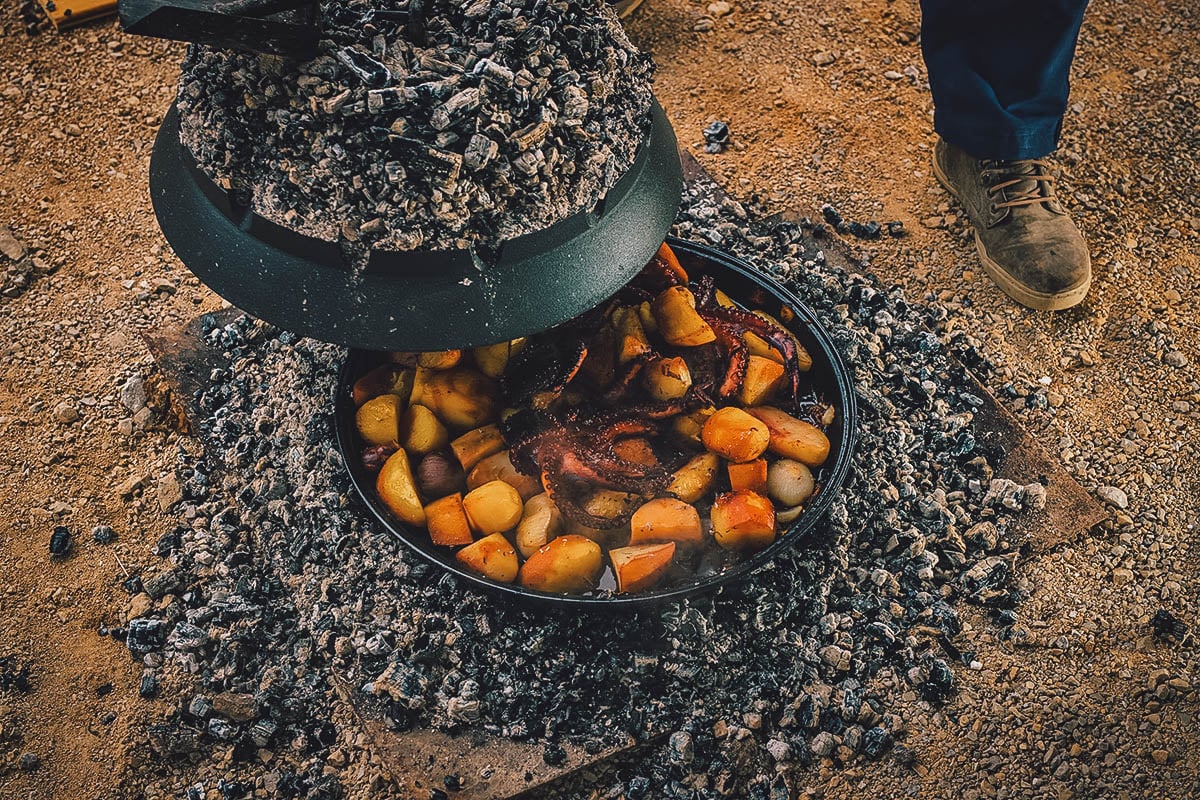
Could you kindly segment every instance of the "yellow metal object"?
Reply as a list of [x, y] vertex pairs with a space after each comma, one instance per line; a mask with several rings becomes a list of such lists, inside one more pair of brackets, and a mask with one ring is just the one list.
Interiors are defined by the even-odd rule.
[[117, 13], [117, 0], [39, 0], [40, 4], [57, 31], [71, 27], [96, 18]]

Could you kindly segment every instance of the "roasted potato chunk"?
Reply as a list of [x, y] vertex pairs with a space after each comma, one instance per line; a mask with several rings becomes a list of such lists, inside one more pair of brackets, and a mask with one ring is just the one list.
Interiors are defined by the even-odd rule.
[[411, 402], [425, 406], [434, 411], [446, 426], [462, 430], [480, 427], [495, 419], [497, 390], [494, 383], [483, 374], [473, 369], [459, 367], [447, 370], [433, 370], [421, 367], [416, 370]]
[[811, 467], [820, 467], [829, 456], [830, 441], [821, 430], [812, 424], [795, 418], [780, 409], [768, 406], [747, 409], [748, 413], [764, 423], [769, 431], [769, 450], [778, 455], [801, 462]]
[[493, 480], [469, 492], [463, 499], [463, 505], [472, 529], [485, 535], [512, 530], [521, 519], [523, 511], [523, 503], [516, 489], [501, 480]]
[[652, 309], [659, 333], [670, 344], [676, 346], [696, 346], [709, 343], [715, 340], [716, 336], [710, 325], [697, 313], [694, 295], [686, 287], [676, 286], [665, 290], [657, 296], [653, 302]]
[[448, 440], [448, 434], [445, 427], [431, 409], [421, 405], [411, 405], [399, 419], [399, 444], [413, 456], [421, 456], [443, 448]]
[[732, 463], [728, 464], [727, 469], [731, 487], [735, 491], [744, 490], [764, 493], [768, 483], [768, 465], [766, 459], [760, 458], [752, 461], [739, 464]]
[[517, 577], [520, 567], [519, 560], [512, 544], [499, 532], [480, 539], [456, 553], [456, 559], [470, 570], [490, 579], [502, 583], [510, 583]]
[[716, 479], [720, 459], [715, 453], [705, 452], [694, 457], [675, 472], [672, 481], [666, 491], [686, 503], [695, 503], [711, 491]]
[[775, 511], [769, 499], [755, 492], [739, 491], [720, 495], [715, 500], [710, 513], [714, 538], [719, 546], [728, 549], [751, 551], [761, 550], [773, 542], [775, 537]]
[[399, 518], [406, 523], [416, 526], [426, 526], [426, 516], [417, 491], [407, 453], [401, 448], [390, 456], [381, 469], [376, 481], [376, 489], [379, 496], [386, 506]]
[[614, 549], [609, 552], [609, 557], [613, 567], [619, 592], [624, 593], [642, 591], [652, 587], [662, 579], [671, 565], [676, 546], [675, 541], [658, 544], [643, 544]]
[[769, 442], [769, 429], [764, 423], [739, 408], [730, 406], [717, 410], [704, 424], [701, 435], [704, 445], [711, 451], [735, 463], [740, 463], [756, 459], [766, 450]]
[[603, 568], [601, 547], [590, 539], [574, 534], [568, 534], [553, 539], [533, 553], [520, 569], [519, 582], [527, 588], [552, 593], [580, 593], [594, 588]]
[[448, 546], [466, 545], [472, 543], [474, 539], [462, 502], [463, 498], [460, 493], [454, 493], [429, 504], [424, 508], [430, 537], [434, 544]]
[[650, 396], [656, 400], [663, 401], [681, 398], [686, 395], [692, 384], [692, 378], [687, 364], [682, 357], [657, 358], [646, 366], [643, 372], [643, 381]]
[[672, 542], [693, 546], [700, 545], [703, 541], [703, 530], [699, 514], [695, 507], [688, 503], [674, 498], [657, 498], [644, 504], [634, 513], [630, 523], [631, 529], [630, 545], [638, 545], [655, 542]]
[[738, 396], [739, 400], [743, 405], [750, 406], [759, 405], [770, 398], [784, 383], [785, 370], [783, 365], [767, 358], [751, 355], [748, 360], [746, 373]]
[[479, 461], [504, 449], [506, 445], [498, 426], [493, 424], [471, 430], [454, 439], [450, 444], [450, 448], [458, 459], [464, 470], [471, 470]]
[[482, 373], [493, 379], [498, 379], [506, 369], [510, 360], [522, 350], [526, 343], [526, 338], [520, 338], [491, 345], [475, 348], [472, 353], [476, 365]]
[[687, 414], [677, 415], [672, 422], [672, 433], [680, 443], [703, 447], [701, 435], [704, 424], [716, 410], [714, 406], [708, 406]]
[[356, 413], [356, 426], [361, 437], [369, 445], [385, 445], [398, 443], [401, 401], [398, 396], [391, 394], [383, 394], [365, 402]]

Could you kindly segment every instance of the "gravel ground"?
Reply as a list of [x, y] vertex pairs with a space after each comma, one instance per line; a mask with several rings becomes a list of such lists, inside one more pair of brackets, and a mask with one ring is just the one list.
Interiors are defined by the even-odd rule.
[[[848, 220], [904, 220], [909, 236], [875, 243], [846, 240], [881, 278], [947, 310], [944, 334], [972, 331], [996, 369], [986, 380], [1084, 484], [1112, 505], [1113, 520], [1089, 538], [1017, 565], [1027, 596], [1008, 635], [984, 613], [963, 605], [960, 649], [974, 651], [982, 670], [956, 669], [957, 693], [944, 704], [924, 701], [903, 677], [867, 687], [877, 696], [895, 696], [906, 756], [842, 766], [829, 759], [788, 766], [786, 783], [810, 796], [1183, 797], [1195, 794], [1197, 753], [1194, 644], [1152, 636], [1151, 616], [1162, 608], [1193, 628], [1197, 618], [1197, 456], [1191, 428], [1200, 414], [1194, 311], [1200, 273], [1195, 255], [1197, 22], [1191, 9], [1145, 8], [1133, 15], [1115, 2], [1096, 2], [1086, 21], [1064, 151], [1064, 196], [1075, 209], [1096, 256], [1097, 281], [1089, 302], [1074, 312], [1052, 315], [1017, 310], [979, 276], [959, 213], [928, 176], [929, 99], [915, 42], [916, 4], [855, 3], [814, 14], [790, 2], [703, 6], [664, 0], [648, 4], [630, 26], [635, 41], [653, 50], [660, 65], [658, 91], [686, 144], [702, 145], [701, 130], [718, 116], [731, 124], [732, 147], [700, 158], [740, 197], [759, 196], [768, 210], [835, 205]], [[180, 48], [120, 38], [107, 24], [27, 41], [13, 9], [7, 6], [0, 57], [8, 68], [0, 85], [0, 219], [18, 245], [0, 236], [5, 380], [0, 395], [0, 454], [13, 467], [0, 477], [0, 494], [12, 510], [3, 529], [0, 648], [0, 795], [67, 797], [86, 785], [96, 796], [137, 797], [150, 782], [173, 797], [235, 756], [230, 747], [164, 774], [146, 733], [196, 692], [194, 681], [162, 668], [157, 700], [137, 698], [144, 671], [100, 626], [121, 627], [128, 612], [125, 571], [156, 575], [166, 563], [152, 551], [182, 520], [177, 494], [194, 478], [175, 473], [180, 450], [197, 456], [197, 440], [172, 434], [161, 424], [152, 365], [137, 335], [139, 329], [186, 319], [220, 304], [169, 256], [154, 225], [144, 184], [148, 145], [172, 93]], [[317, 716], [303, 739], [271, 742], [274, 780], [343, 783], [353, 797], [381, 791], [378, 768], [351, 735], [325, 753], [329, 733]], [[608, 793], [640, 776], [639, 761], [545, 795]], [[715, 743], [711, 727], [693, 734], [701, 758], [738, 755], [737, 735]], [[51, 561], [46, 547], [56, 523], [74, 532], [69, 557]], [[101, 545], [91, 534], [96, 524], [112, 527], [116, 541]], [[775, 767], [755, 756], [751, 772]], [[751, 734], [760, 755], [770, 739]], [[335, 706], [328, 723], [346, 723]]]

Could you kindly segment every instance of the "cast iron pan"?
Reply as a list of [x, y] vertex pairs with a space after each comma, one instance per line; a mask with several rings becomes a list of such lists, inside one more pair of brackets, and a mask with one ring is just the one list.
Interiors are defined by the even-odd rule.
[[781, 305], [794, 311], [795, 320], [787, 325], [814, 358], [810, 375], [812, 387], [837, 409], [836, 421], [826, 431], [831, 443], [830, 458], [817, 474], [822, 490], [792, 526], [765, 549], [724, 571], [702, 578], [693, 583], [630, 595], [557, 595], [526, 589], [516, 584], [498, 584], [464, 569], [455, 559], [453, 550], [432, 545], [425, 531], [408, 528], [375, 495], [375, 477], [365, 469], [361, 460], [362, 442], [357, 433], [352, 388], [355, 379], [385, 359], [382, 353], [352, 349], [342, 369], [335, 404], [338, 443], [353, 482], [368, 508], [391, 533], [425, 559], [476, 586], [517, 599], [599, 609], [639, 605], [686, 597], [741, 579], [785, 550], [815, 542], [826, 512], [848, 475], [856, 437], [857, 412], [853, 384], [827, 333], [821, 327], [814, 314], [791, 293], [746, 262], [706, 246], [669, 237], [668, 242], [693, 278], [705, 273], [712, 275], [717, 286], [737, 302], [778, 315]]
[[179, 139], [179, 114], [173, 105], [157, 134], [150, 165], [151, 198], [159, 225], [179, 259], [208, 286], [240, 309], [281, 328], [326, 341], [373, 350], [434, 350], [486, 345], [546, 330], [600, 304], [636, 275], [658, 248], [674, 219], [683, 182], [675, 135], [660, 105], [652, 103], [651, 129], [632, 165], [595, 208], [578, 213], [540, 231], [509, 240], [487, 259], [470, 250], [416, 251], [372, 251], [363, 274], [351, 273], [336, 243], [301, 235], [258, 216], [203, 174]]

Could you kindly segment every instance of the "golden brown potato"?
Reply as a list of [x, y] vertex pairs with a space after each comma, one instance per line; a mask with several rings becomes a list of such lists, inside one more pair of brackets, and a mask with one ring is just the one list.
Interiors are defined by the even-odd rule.
[[361, 438], [369, 445], [398, 444], [399, 422], [401, 401], [398, 396], [391, 394], [383, 394], [365, 402], [356, 412], [356, 425]]
[[462, 358], [462, 351], [457, 349], [450, 350], [422, 352], [417, 354], [417, 365], [429, 369], [448, 369], [458, 365]]
[[769, 431], [769, 450], [778, 455], [801, 462], [811, 467], [821, 466], [827, 458], [830, 450], [830, 442], [824, 433], [818, 428], [810, 423], [795, 418], [780, 409], [768, 406], [749, 408], [747, 412], [765, 424]]
[[750, 406], [759, 405], [767, 400], [783, 385], [785, 372], [783, 365], [767, 358], [751, 355], [748, 360], [746, 373], [739, 394], [739, 400], [743, 405]]
[[653, 313], [653, 305], [651, 301], [644, 301], [636, 307], [637, 311], [643, 330], [647, 333], [658, 333], [658, 325]]
[[511, 462], [509, 451], [505, 450], [482, 459], [467, 476], [467, 485], [469, 489], [475, 489], [490, 481], [499, 480], [509, 484], [518, 491], [523, 501], [544, 491], [541, 482], [538, 478], [520, 473]]
[[675, 417], [672, 422], [672, 433], [679, 442], [689, 445], [703, 446], [701, 434], [704, 424], [716, 410], [714, 406], [708, 406], [686, 414], [681, 414]]
[[630, 545], [637, 545], [655, 542], [673, 542], [688, 545], [700, 545], [703, 540], [702, 524], [697, 510], [690, 504], [674, 498], [659, 498], [647, 502], [637, 509], [631, 520], [631, 530]]
[[480, 539], [456, 553], [456, 559], [470, 570], [498, 582], [510, 583], [517, 577], [520, 566], [516, 552], [512, 544], [499, 532]]
[[417, 526], [426, 526], [426, 516], [418, 494], [407, 454], [402, 448], [389, 457], [381, 469], [376, 481], [376, 490], [381, 500], [396, 516], [406, 523]]
[[630, 531], [628, 525], [608, 529], [594, 528], [573, 524], [570, 529], [572, 533], [589, 539], [597, 543], [601, 548], [606, 550], [629, 544]]
[[697, 502], [711, 490], [715, 482], [720, 459], [715, 453], [705, 452], [694, 457], [674, 473], [673, 479], [666, 491], [684, 502], [691, 503]]
[[497, 425], [493, 424], [477, 428], [461, 435], [451, 442], [450, 447], [458, 459], [464, 470], [471, 470], [479, 461], [500, 451], [505, 449], [505, 442]]
[[741, 409], [731, 406], [717, 410], [704, 424], [701, 434], [704, 445], [711, 451], [718, 454], [731, 461], [739, 463], [757, 459], [767, 448], [770, 436], [767, 425]]
[[808, 501], [815, 489], [815, 480], [810, 468], [801, 462], [788, 459], [780, 459], [770, 466], [766, 483], [766, 492], [775, 502], [784, 507], [798, 506]]
[[532, 497], [525, 503], [522, 517], [516, 529], [516, 545], [522, 556], [527, 558], [548, 542], [562, 533], [564, 526], [564, 522], [560, 512], [549, 495], [544, 493]]
[[710, 513], [713, 535], [718, 545], [724, 548], [747, 551], [761, 550], [773, 542], [775, 537], [775, 511], [769, 499], [755, 492], [739, 491], [719, 495], [714, 502]]
[[520, 569], [519, 581], [523, 586], [535, 590], [553, 593], [580, 593], [594, 588], [603, 568], [601, 547], [587, 538], [573, 533], [552, 539], [530, 556]]
[[612, 323], [617, 333], [618, 340], [617, 353], [619, 363], [624, 364], [634, 359], [651, 352], [652, 348], [644, 329], [637, 308], [628, 306], [620, 306], [613, 312]]
[[646, 366], [642, 372], [643, 381], [651, 397], [660, 401], [682, 398], [692, 385], [692, 378], [687, 364], [682, 357], [657, 358]]
[[600, 489], [591, 494], [584, 502], [584, 511], [596, 517], [613, 520], [626, 515], [641, 502], [642, 497], [636, 494], [604, 489]]
[[643, 544], [614, 549], [609, 552], [609, 557], [613, 566], [619, 592], [626, 593], [641, 591], [652, 587], [660, 581], [670, 567], [676, 547], [675, 541], [658, 544]]
[[718, 305], [727, 308], [737, 308], [738, 306], [725, 292], [719, 289], [715, 289], [715, 298]]
[[473, 358], [479, 370], [490, 378], [497, 379], [501, 376], [507, 367], [510, 360], [518, 354], [524, 347], [526, 343], [525, 337], [476, 348], [472, 352]]
[[766, 459], [760, 458], [749, 462], [738, 464], [732, 463], [728, 464], [727, 469], [731, 487], [735, 491], [745, 490], [763, 493], [767, 487], [768, 479], [768, 465]]
[[421, 405], [411, 405], [399, 419], [399, 444], [413, 456], [424, 455], [443, 448], [448, 440], [448, 434], [445, 427], [431, 410]]
[[716, 337], [711, 327], [696, 310], [694, 296], [686, 287], [676, 286], [665, 290], [654, 299], [652, 309], [660, 335], [671, 345], [680, 346], [697, 346], [714, 341]]
[[523, 504], [521, 498], [516, 489], [501, 480], [494, 480], [470, 491], [463, 499], [464, 508], [472, 529], [485, 535], [512, 530], [522, 518]]
[[429, 407], [449, 427], [462, 430], [476, 428], [491, 422], [495, 418], [497, 390], [494, 383], [482, 373], [468, 368], [458, 367], [447, 370], [435, 370], [420, 368], [416, 370], [411, 402]]
[[427, 525], [431, 540], [435, 545], [454, 546], [470, 544], [474, 538], [462, 504], [463, 496], [458, 492], [436, 500], [425, 507]]
[[393, 394], [399, 397], [402, 402], [407, 402], [411, 393], [414, 371], [394, 364], [383, 364], [369, 371], [356, 381], [351, 392], [356, 406], [360, 406], [367, 401], [382, 394]]

